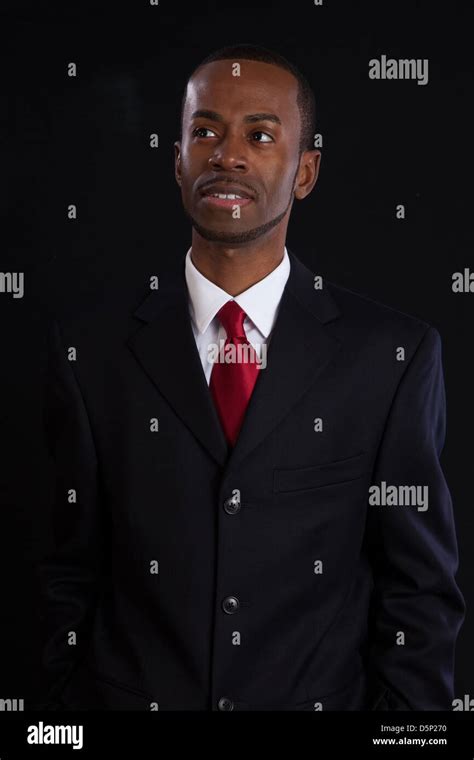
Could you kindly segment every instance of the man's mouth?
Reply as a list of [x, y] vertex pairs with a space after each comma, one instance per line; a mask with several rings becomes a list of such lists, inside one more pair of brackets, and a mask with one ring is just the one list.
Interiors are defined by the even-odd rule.
[[241, 207], [245, 206], [253, 202], [252, 198], [240, 196], [240, 195], [232, 193], [211, 193], [203, 195], [203, 201], [208, 205], [226, 208], [231, 208], [237, 205]]
[[254, 200], [253, 193], [236, 184], [224, 183], [216, 183], [209, 185], [202, 193], [202, 199], [206, 204], [214, 207], [231, 208], [236, 206], [243, 207], [250, 204]]

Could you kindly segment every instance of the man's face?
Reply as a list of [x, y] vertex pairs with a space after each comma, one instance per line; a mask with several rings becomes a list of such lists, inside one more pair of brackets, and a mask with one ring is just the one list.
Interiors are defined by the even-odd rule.
[[[254, 61], [240, 60], [240, 76], [233, 75], [235, 61], [223, 60], [207, 64], [197, 71], [188, 84], [182, 127], [182, 142], [175, 142], [175, 160], [176, 178], [181, 187], [184, 208], [198, 232], [206, 239], [231, 244], [244, 243], [259, 237], [280, 222], [291, 208], [299, 165], [300, 117], [297, 101], [298, 83], [291, 73], [274, 65]], [[239, 195], [245, 197], [225, 199], [213, 197], [213, 193]]]

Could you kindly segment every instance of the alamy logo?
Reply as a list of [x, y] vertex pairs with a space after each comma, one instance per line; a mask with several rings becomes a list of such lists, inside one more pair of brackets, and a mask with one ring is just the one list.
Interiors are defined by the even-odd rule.
[[73, 749], [83, 749], [83, 725], [46, 725], [41, 721], [36, 725], [32, 725], [28, 726], [28, 731], [27, 742], [30, 744], [68, 744], [72, 745]]
[[463, 695], [463, 699], [457, 698], [453, 700], [452, 705], [453, 711], [474, 711], [474, 698], [470, 698], [470, 695], [467, 694]]
[[380, 59], [371, 59], [369, 62], [369, 79], [388, 79], [417, 80], [417, 85], [427, 85], [429, 78], [428, 70], [429, 68], [429, 63], [428, 59], [396, 59], [388, 58], [383, 54]]
[[233, 342], [226, 345], [226, 340], [221, 339], [219, 343], [210, 343], [208, 347], [208, 352], [207, 359], [209, 363], [240, 364], [255, 363], [258, 369], [264, 369], [267, 365], [267, 343], [261, 343], [261, 357], [259, 357], [254, 347], [249, 343], [238, 343], [236, 346]]
[[0, 272], [0, 293], [9, 293], [13, 294], [13, 298], [22, 298], [24, 294], [24, 272]]
[[452, 276], [452, 291], [455, 293], [470, 293], [474, 292], [474, 272], [471, 272], [469, 268], [464, 268], [464, 272], [455, 272]]
[[8, 698], [6, 699], [0, 699], [0, 711], [24, 711], [24, 699], [15, 699]]
[[380, 486], [376, 485], [369, 486], [369, 505], [376, 505], [399, 506], [416, 506], [418, 511], [426, 511], [428, 508], [428, 486], [403, 485], [399, 486], [391, 485], [387, 485], [386, 481], [381, 481]]

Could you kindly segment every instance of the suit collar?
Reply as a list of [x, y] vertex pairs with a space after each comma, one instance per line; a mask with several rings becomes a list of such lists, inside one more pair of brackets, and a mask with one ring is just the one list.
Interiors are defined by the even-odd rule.
[[[302, 307], [310, 312], [320, 322], [324, 324], [339, 316], [339, 309], [327, 288], [316, 289], [314, 285], [315, 274], [287, 247], [291, 268], [284, 294], [288, 291], [299, 301]], [[187, 307], [186, 314], [188, 314], [187, 294], [184, 273], [184, 257], [178, 269], [171, 269], [162, 275], [159, 282], [159, 288], [150, 291], [134, 312], [134, 316], [145, 322], [151, 322], [158, 318], [176, 299], [181, 302], [185, 301]]]
[[339, 341], [329, 334], [325, 326], [339, 316], [339, 310], [327, 288], [315, 289], [313, 273], [287, 248], [291, 266], [290, 274], [283, 292], [267, 355], [267, 367], [261, 370], [235, 447], [229, 450], [204, 373], [192, 330], [184, 271], [184, 257], [178, 271], [164, 273], [160, 278], [158, 289], [150, 292], [133, 314], [140, 325], [126, 342], [145, 372], [184, 423], [217, 463], [228, 472], [238, 466], [286, 416], [331, 359], [339, 347]]

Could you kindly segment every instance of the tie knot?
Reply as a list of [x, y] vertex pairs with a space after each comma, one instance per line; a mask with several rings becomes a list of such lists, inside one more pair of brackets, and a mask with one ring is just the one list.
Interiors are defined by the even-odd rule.
[[246, 339], [246, 335], [243, 326], [246, 315], [245, 311], [234, 301], [230, 300], [217, 312], [217, 316], [227, 332], [227, 338], [242, 338]]

